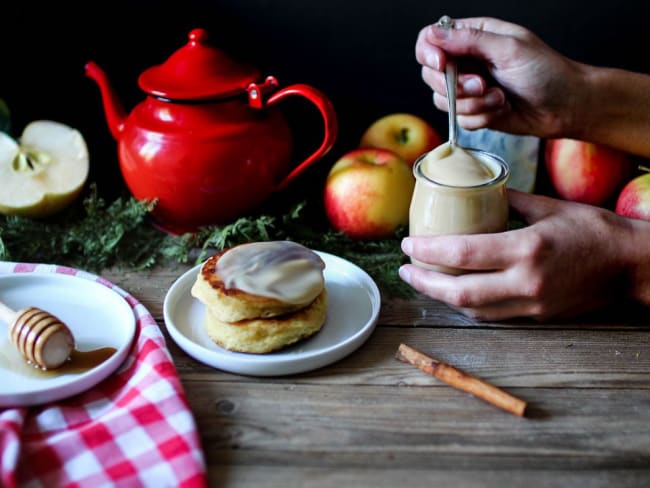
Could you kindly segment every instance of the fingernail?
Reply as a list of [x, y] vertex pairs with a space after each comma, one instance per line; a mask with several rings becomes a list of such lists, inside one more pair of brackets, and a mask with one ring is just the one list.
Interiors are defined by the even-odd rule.
[[401, 279], [405, 282], [410, 284], [410, 277], [411, 279], [410, 273], [408, 269], [406, 266], [402, 266], [398, 269], [398, 273]]
[[468, 79], [464, 81], [462, 87], [465, 94], [470, 95], [477, 96], [482, 94], [483, 90], [483, 85], [479, 79], [473, 77]]
[[402, 240], [401, 244], [401, 248], [404, 253], [408, 255], [412, 254], [413, 248], [413, 244], [411, 239], [407, 237]]

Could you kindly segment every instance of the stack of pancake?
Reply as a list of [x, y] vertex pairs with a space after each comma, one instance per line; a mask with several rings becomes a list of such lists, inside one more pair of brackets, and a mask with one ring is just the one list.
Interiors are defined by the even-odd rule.
[[204, 262], [190, 293], [205, 305], [205, 326], [207, 334], [217, 345], [232, 351], [261, 354], [276, 351], [313, 335], [319, 331], [325, 323], [327, 306], [327, 293], [324, 284], [323, 271], [325, 264], [315, 252], [297, 243], [290, 241], [269, 241], [241, 244], [217, 253]]

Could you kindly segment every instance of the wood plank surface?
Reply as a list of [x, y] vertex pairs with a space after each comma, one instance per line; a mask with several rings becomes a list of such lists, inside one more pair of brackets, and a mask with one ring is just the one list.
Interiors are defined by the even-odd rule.
[[515, 469], [499, 471], [472, 470], [402, 469], [381, 470], [360, 468], [347, 469], [284, 467], [260, 465], [247, 466], [220, 466], [210, 465], [209, 476], [212, 486], [259, 487], [272, 488], [305, 487], [337, 488], [348, 487], [366, 487], [388, 488], [413, 486], [439, 488], [482, 488], [489, 487], [516, 488], [520, 487], [529, 488], [639, 488], [647, 486], [648, 477], [646, 470], [628, 470], [624, 469], [592, 471], [557, 470], [543, 472]]
[[[593, 389], [571, 392], [543, 389], [517, 389], [513, 392], [529, 399], [534, 405], [528, 418], [519, 419], [451, 389], [429, 388], [355, 387], [336, 390], [324, 385], [284, 385], [214, 384], [202, 381], [190, 396], [190, 403], [202, 421], [204, 449], [209, 463], [222, 463], [225, 451], [232, 450], [228, 457], [238, 464], [271, 464], [344, 468], [364, 466], [370, 469], [410, 468], [459, 469], [564, 469], [647, 468], [650, 462], [650, 401], [646, 392], [622, 389], [615, 393], [607, 390]], [[615, 400], [619, 393], [627, 397], [626, 403]], [[612, 408], [618, 409], [617, 418], [612, 418]]]
[[[199, 428], [211, 486], [328, 487], [400, 486], [506, 487], [633, 487], [650, 486], [650, 322], [647, 310], [624, 305], [573, 321], [540, 323], [525, 320], [491, 324], [472, 321], [443, 304], [418, 295], [408, 300], [384, 297], [378, 326], [368, 341], [350, 355], [329, 366], [298, 375], [259, 378], [228, 373], [200, 364], [180, 349], [167, 334], [161, 309], [167, 289], [192, 265], [177, 265], [139, 273], [111, 270], [103, 275], [136, 296], [149, 310], [161, 326]], [[529, 402], [525, 418], [518, 417], [451, 387], [394, 357], [401, 342], [489, 382]]]
[[[621, 334], [609, 331], [527, 331], [515, 330], [499, 331], [479, 329], [464, 330], [448, 329], [400, 329], [380, 326], [363, 346], [342, 360], [319, 370], [291, 376], [290, 380], [295, 383], [316, 382], [335, 386], [348, 385], [404, 386], [409, 385], [444, 386], [441, 382], [428, 376], [415, 368], [395, 360], [394, 355], [400, 343], [411, 344], [453, 365], [502, 387], [593, 388], [631, 388], [650, 389], [650, 331], [632, 331]], [[232, 381], [235, 376], [240, 382], [259, 382], [257, 378], [222, 373], [198, 363], [168, 338], [168, 345], [173, 354], [178, 371], [189, 380], [204, 380], [207, 376], [213, 382]], [[265, 378], [265, 382], [284, 382], [285, 378]]]

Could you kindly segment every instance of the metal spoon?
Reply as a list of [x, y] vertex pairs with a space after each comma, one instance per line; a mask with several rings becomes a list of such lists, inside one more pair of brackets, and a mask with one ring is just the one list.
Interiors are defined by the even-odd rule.
[[[449, 128], [449, 143], [452, 148], [457, 145], [457, 127], [456, 108], [457, 86], [457, 65], [455, 59], [447, 54], [446, 59], [445, 80], [448, 102]], [[444, 28], [454, 28], [455, 24], [453, 19], [446, 15], [439, 19], [438, 25]]]

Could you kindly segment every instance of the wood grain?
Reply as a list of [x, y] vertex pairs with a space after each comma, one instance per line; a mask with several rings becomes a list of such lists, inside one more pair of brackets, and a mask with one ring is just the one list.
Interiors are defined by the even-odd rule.
[[[650, 486], [650, 323], [647, 310], [631, 309], [625, 304], [576, 321], [539, 323], [525, 320], [494, 324], [472, 321], [443, 304], [418, 295], [411, 300], [384, 299], [378, 326], [368, 341], [347, 357], [324, 368], [298, 375], [259, 378], [228, 373], [203, 365], [185, 354], [168, 336], [161, 313], [165, 292], [190, 265], [155, 269], [141, 274], [109, 270], [104, 276], [130, 292], [151, 311], [163, 331], [200, 431], [211, 486], [266, 486], [352, 487], [412, 485], [473, 487], [534, 486], [552, 487], [617, 486]], [[395, 350], [403, 342], [527, 400], [526, 418], [516, 417], [449, 386], [394, 358]]]

